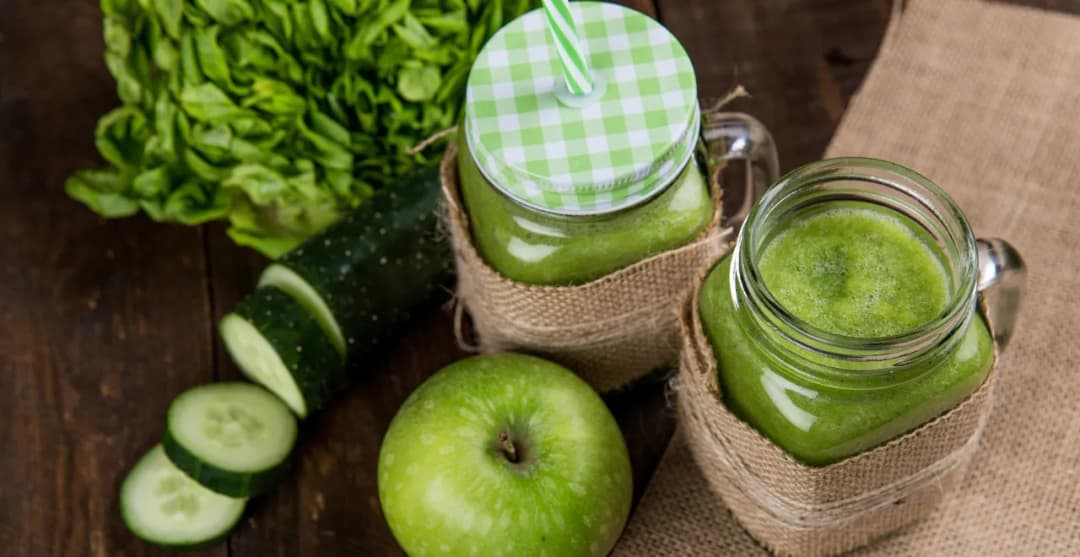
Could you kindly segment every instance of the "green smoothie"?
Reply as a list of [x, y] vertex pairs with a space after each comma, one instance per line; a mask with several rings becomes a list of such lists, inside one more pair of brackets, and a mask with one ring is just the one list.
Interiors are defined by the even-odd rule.
[[[966, 332], [943, 358], [917, 363], [901, 375], [914, 378], [870, 390], [813, 378], [813, 374], [791, 367], [796, 363], [770, 351], [743, 308], [736, 311], [731, 297], [731, 257], [722, 260], [705, 279], [700, 299], [702, 321], [717, 358], [722, 392], [729, 408], [799, 460], [811, 465], [824, 465], [862, 452], [908, 432], [957, 405], [983, 382], [993, 362], [994, 346], [982, 316], [974, 315]], [[898, 213], [864, 202], [827, 202], [788, 218], [763, 241], [758, 262], [761, 279], [780, 305], [803, 324], [823, 332], [858, 339], [877, 339], [913, 332], [934, 320], [949, 305], [951, 279], [940, 251], [921, 227]]]
[[495, 189], [482, 175], [463, 141], [460, 147], [458, 161], [462, 195], [470, 219], [475, 246], [490, 266], [506, 277], [522, 283], [541, 285], [566, 285], [583, 283], [606, 275], [653, 255], [688, 244], [700, 236], [711, 220], [714, 206], [705, 179], [698, 165], [692, 160], [674, 182], [655, 198], [638, 206], [610, 214], [587, 217], [563, 217], [542, 213], [522, 206]]
[[766, 285], [781, 305], [804, 322], [830, 333], [859, 338], [885, 337], [909, 332], [930, 321], [947, 306], [949, 298], [949, 277], [936, 248], [930, 248], [930, 239], [905, 217], [886, 209], [860, 202], [848, 203], [831, 203], [815, 207], [777, 231], [763, 251], [758, 266]]

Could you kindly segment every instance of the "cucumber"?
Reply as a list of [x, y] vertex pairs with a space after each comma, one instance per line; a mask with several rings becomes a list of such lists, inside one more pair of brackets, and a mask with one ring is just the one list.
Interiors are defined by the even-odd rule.
[[381, 190], [359, 208], [269, 266], [260, 277], [259, 286], [274, 286], [290, 294], [310, 312], [342, 356], [349, 359], [369, 353], [393, 333], [395, 325], [407, 319], [411, 309], [430, 298], [452, 275], [452, 250], [438, 226], [438, 212], [441, 196], [437, 169], [432, 168], [410, 175], [394, 187]]
[[203, 486], [218, 493], [234, 497], [249, 497], [266, 491], [276, 483], [285, 469], [297, 437], [296, 418], [279, 398], [260, 387], [247, 383], [234, 382], [208, 384], [190, 389], [174, 399], [167, 412], [165, 433], [162, 444], [167, 455], [178, 468]]
[[232, 359], [249, 379], [260, 384], [276, 395], [301, 418], [320, 408], [346, 384], [343, 362], [325, 333], [303, 306], [283, 291], [274, 287], [263, 287], [250, 294], [234, 311], [223, 318], [219, 327], [220, 335]]
[[138, 537], [148, 542], [167, 547], [191, 547], [205, 545], [223, 538], [241, 518], [247, 499], [227, 497], [205, 488], [187, 476], [170, 461], [161, 445], [157, 445], [139, 460], [128, 474], [120, 489], [120, 509], [124, 523]]

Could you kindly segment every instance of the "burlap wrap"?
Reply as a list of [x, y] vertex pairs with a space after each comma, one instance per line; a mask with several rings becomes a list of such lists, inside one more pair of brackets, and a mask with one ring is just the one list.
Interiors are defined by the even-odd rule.
[[996, 367], [980, 388], [956, 408], [912, 432], [881, 447], [825, 467], [809, 467], [799, 463], [724, 407], [715, 357], [701, 325], [698, 302], [700, 279], [685, 302], [680, 321], [682, 340], [678, 385], [678, 415], [690, 448], [710, 488], [723, 499], [734, 517], [761, 543], [780, 555], [829, 555], [855, 548], [928, 514], [959, 483], [976, 446], [991, 408]]
[[720, 227], [720, 202], [717, 198], [713, 220], [698, 240], [684, 247], [659, 254], [589, 283], [575, 286], [534, 286], [509, 280], [487, 265], [473, 245], [468, 218], [459, 200], [457, 162], [457, 150], [451, 146], [442, 162], [441, 177], [447, 204], [447, 221], [454, 249], [458, 279], [457, 296], [459, 324], [463, 307], [471, 317], [480, 351], [523, 351], [549, 358], [575, 371], [601, 393], [632, 383], [659, 366], [675, 362], [678, 357], [678, 303], [701, 267], [720, 253], [731, 231]]
[[[958, 488], [929, 516], [852, 553], [861, 556], [945, 556], [956, 557], [1080, 555], [1080, 334], [1080, 141], [1080, 17], [989, 2], [961, 0], [908, 0], [903, 14], [892, 22], [878, 58], [843, 119], [828, 152], [829, 156], [860, 155], [889, 159], [920, 171], [943, 187], [965, 211], [977, 234], [1005, 237], [1021, 251], [1030, 269], [1022, 313], [1014, 338], [999, 359], [992, 413], [979, 441], [979, 448]], [[733, 517], [706, 477], [715, 476], [691, 455], [686, 426], [675, 436], [613, 554], [619, 557], [758, 556], [766, 552]], [[743, 435], [736, 427], [728, 435]]]

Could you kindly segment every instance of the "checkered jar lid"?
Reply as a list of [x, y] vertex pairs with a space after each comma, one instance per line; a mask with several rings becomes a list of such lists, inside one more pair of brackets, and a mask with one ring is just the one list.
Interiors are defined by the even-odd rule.
[[494, 186], [521, 204], [545, 212], [567, 215], [601, 214], [627, 208], [655, 196], [678, 175], [693, 154], [699, 134], [700, 118], [695, 73], [685, 49], [667, 29], [646, 15], [621, 6], [597, 2], [571, 2], [571, 9], [595, 83], [591, 94], [575, 98], [567, 88], [543, 10], [535, 10], [511, 22], [492, 37], [480, 53], [470, 73], [466, 96], [465, 130], [468, 147], [482, 173]]

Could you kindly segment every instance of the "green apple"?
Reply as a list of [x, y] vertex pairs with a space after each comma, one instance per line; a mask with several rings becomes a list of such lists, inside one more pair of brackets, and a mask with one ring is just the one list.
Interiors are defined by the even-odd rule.
[[520, 557], [604, 556], [611, 550], [627, 519], [632, 498], [632, 475], [626, 447], [619, 428], [603, 401], [588, 385], [569, 370], [540, 358], [510, 353], [476, 356], [453, 364], [435, 374], [410, 395], [390, 425], [381, 448], [378, 467], [378, 489], [383, 512], [396, 539], [411, 557], [437, 556]]

